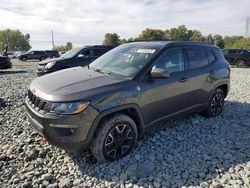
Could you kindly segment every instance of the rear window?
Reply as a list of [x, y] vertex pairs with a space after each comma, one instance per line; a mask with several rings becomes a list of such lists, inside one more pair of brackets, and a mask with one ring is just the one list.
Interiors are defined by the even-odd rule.
[[212, 50], [214, 54], [217, 61], [225, 61], [225, 59], [220, 49], [214, 48]]
[[105, 49], [94, 49], [94, 55], [96, 56], [100, 56], [107, 52], [107, 50]]
[[192, 69], [202, 67], [208, 65], [208, 57], [205, 49], [200, 49], [196, 48], [198, 49], [188, 49], [187, 52], [189, 60], [189, 65], [190, 69]]
[[214, 63], [216, 59], [212, 50], [210, 49], [207, 50], [208, 55], [209, 63]]
[[228, 50], [228, 54], [236, 54], [237, 52], [237, 50]]

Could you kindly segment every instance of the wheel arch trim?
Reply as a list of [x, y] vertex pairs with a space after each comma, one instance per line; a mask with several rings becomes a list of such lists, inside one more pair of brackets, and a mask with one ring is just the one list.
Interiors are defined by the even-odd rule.
[[91, 139], [93, 138], [95, 132], [98, 127], [99, 124], [103, 118], [109, 115], [113, 114], [117, 112], [118, 113], [123, 110], [126, 110], [131, 109], [135, 110], [136, 114], [138, 117], [139, 125], [137, 125], [138, 131], [139, 134], [142, 131], [144, 122], [142, 114], [140, 107], [136, 104], [126, 104], [124, 105], [123, 105], [111, 108], [100, 113], [95, 119], [91, 127], [87, 136], [87, 141], [88, 139], [91, 143]]

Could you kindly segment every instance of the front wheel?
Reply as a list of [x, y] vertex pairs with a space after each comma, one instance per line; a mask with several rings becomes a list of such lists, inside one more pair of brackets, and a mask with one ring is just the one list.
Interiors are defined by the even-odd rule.
[[137, 142], [138, 137], [138, 133], [137, 128], [135, 123], [130, 117], [123, 114], [115, 114], [109, 118], [102, 121], [97, 130], [90, 145], [90, 148], [93, 155], [97, 160], [101, 162], [106, 161], [113, 161], [118, 159], [128, 154], [135, 146]]
[[214, 117], [220, 115], [223, 109], [224, 105], [224, 97], [225, 99], [224, 92], [220, 89], [216, 89], [214, 93], [207, 109], [204, 113], [206, 117]]

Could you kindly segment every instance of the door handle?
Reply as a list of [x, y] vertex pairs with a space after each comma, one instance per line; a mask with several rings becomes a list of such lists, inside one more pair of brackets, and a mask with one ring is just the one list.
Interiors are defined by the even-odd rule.
[[183, 83], [189, 80], [186, 78], [182, 78], [178, 81], [182, 83]]
[[210, 74], [214, 74], [216, 72], [214, 70], [210, 70], [209, 73]]

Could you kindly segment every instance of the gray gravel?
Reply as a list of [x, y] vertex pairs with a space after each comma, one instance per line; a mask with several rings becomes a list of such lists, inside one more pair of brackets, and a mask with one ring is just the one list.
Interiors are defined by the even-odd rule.
[[250, 69], [232, 69], [231, 90], [225, 104], [225, 109], [222, 115], [215, 118], [207, 119], [199, 115], [193, 115], [160, 125], [150, 131], [139, 141], [138, 146], [131, 154], [120, 160], [110, 163], [99, 164], [93, 160], [91, 154], [87, 151], [80, 154], [70, 154], [41, 141], [39, 136], [27, 121], [23, 102], [24, 96], [30, 83], [35, 77], [36, 62], [14, 62], [14, 67], [9, 70], [0, 70], [0, 183], [1, 187], [94, 187], [98, 188], [109, 187], [119, 187], [123, 188], [138, 187], [249, 187], [250, 169]]

